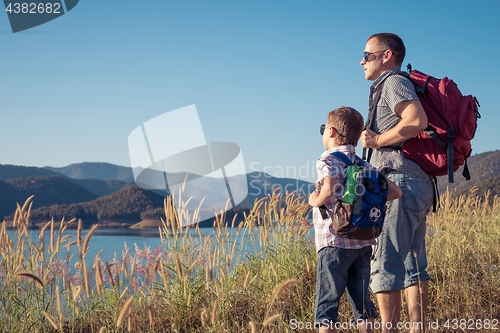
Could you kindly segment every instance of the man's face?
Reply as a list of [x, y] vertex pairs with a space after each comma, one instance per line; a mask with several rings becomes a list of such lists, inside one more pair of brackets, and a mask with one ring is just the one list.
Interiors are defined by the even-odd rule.
[[360, 64], [364, 67], [365, 79], [373, 81], [379, 77], [384, 72], [383, 67], [383, 60], [385, 52], [383, 52], [378, 45], [378, 41], [377, 38], [371, 38], [366, 44], [365, 50], [368, 54], [367, 57], [367, 61], [363, 58]]

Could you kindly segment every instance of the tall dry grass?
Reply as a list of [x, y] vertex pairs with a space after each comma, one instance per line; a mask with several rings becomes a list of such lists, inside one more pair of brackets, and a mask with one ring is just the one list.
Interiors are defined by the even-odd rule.
[[[41, 231], [39, 241], [31, 240], [28, 232], [31, 198], [15, 212], [16, 233], [9, 238], [4, 224], [0, 231], [0, 326], [11, 332], [290, 332], [292, 322], [313, 323], [316, 257], [310, 226], [305, 222], [310, 208], [294, 194], [282, 195], [275, 193], [256, 202], [244, 223], [237, 226], [222, 214], [217, 218], [212, 235], [205, 235], [195, 226], [195, 237], [182, 225], [197, 220], [197, 213], [176, 209], [172, 197], [165, 200], [165, 218], [159, 230], [163, 246], [153, 250], [124, 248], [121, 257], [108, 262], [100, 260], [99, 254], [92, 258], [87, 257], [91, 237], [97, 226], [92, 227], [83, 240], [81, 221], [48, 222]], [[492, 319], [500, 317], [500, 216], [500, 200], [496, 197], [492, 205], [479, 201], [475, 194], [452, 200], [449, 195], [442, 196], [442, 206], [438, 213], [428, 217], [429, 232], [427, 241], [430, 281], [429, 318], [443, 323], [448, 319]], [[344, 296], [340, 311], [340, 321], [353, 320], [348, 302]], [[67, 227], [74, 224], [78, 227], [76, 241], [64, 234]], [[76, 257], [69, 256], [71, 247], [78, 249]], [[231, 241], [231, 231], [237, 234], [236, 241]], [[73, 276], [69, 267], [74, 267], [76, 272]], [[402, 321], [408, 320], [404, 313]]]
[[[0, 276], [2, 297], [0, 301], [0, 325], [4, 325], [9, 332], [39, 332], [50, 331], [73, 332], [151, 332], [225, 332], [246, 331], [263, 328], [281, 331], [286, 328], [285, 319], [311, 313], [310, 309], [302, 304], [310, 304], [314, 287], [314, 252], [308, 226], [302, 224], [309, 208], [292, 194], [285, 197], [274, 194], [257, 202], [242, 224], [234, 225], [236, 220], [226, 221], [223, 213], [216, 219], [213, 235], [205, 235], [195, 226], [195, 237], [187, 232], [190, 227], [181, 226], [196, 219], [198, 214], [176, 209], [172, 198], [165, 200], [165, 218], [159, 230], [163, 246], [152, 251], [124, 249], [121, 257], [109, 262], [101, 261], [99, 254], [93, 258], [87, 257], [91, 236], [98, 226], [93, 226], [83, 240], [81, 221], [48, 222], [40, 232], [39, 243], [31, 239], [28, 230], [31, 198], [17, 211], [15, 219], [16, 232], [10, 239], [4, 223], [0, 232]], [[63, 234], [69, 224], [78, 224], [76, 241]], [[77, 247], [77, 256], [70, 256], [71, 247]], [[236, 241], [231, 241], [231, 232], [236, 230]], [[76, 274], [71, 274], [70, 267], [75, 267]]]
[[[428, 220], [428, 225], [432, 233], [428, 239], [427, 246], [429, 269], [431, 277], [429, 307], [430, 317], [445, 323], [447, 319], [466, 319], [468, 328], [471, 320], [500, 319], [500, 197], [494, 197], [492, 205], [488, 204], [488, 194], [485, 200], [481, 200], [476, 196], [474, 187], [471, 193], [452, 200], [449, 192], [441, 197], [442, 207], [438, 213], [430, 216]], [[496, 327], [500, 331], [500, 321]], [[467, 329], [462, 331], [471, 331]]]

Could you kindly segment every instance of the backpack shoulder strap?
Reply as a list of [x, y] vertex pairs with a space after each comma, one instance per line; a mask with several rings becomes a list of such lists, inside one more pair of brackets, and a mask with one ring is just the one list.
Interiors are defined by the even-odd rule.
[[355, 158], [353, 163], [357, 163], [361, 166], [363, 166], [363, 164], [364, 160], [360, 157], [356, 155], [353, 157]]
[[[399, 75], [409, 80], [413, 83], [411, 79], [410, 75], [404, 72], [394, 73], [389, 75], [378, 85], [376, 89], [371, 88], [370, 92], [369, 101], [369, 111], [366, 123], [365, 122], [364, 130], [371, 130], [375, 119], [376, 112], [376, 108], [381, 96], [382, 90], [386, 79], [390, 76], [395, 75]], [[372, 148], [363, 148], [362, 158], [368, 162], [370, 161], [372, 152]], [[366, 155], [368, 151], [368, 156]]]
[[393, 75], [398, 75], [403, 77], [409, 80], [413, 84], [410, 74], [403, 72], [399, 72], [390, 74], [378, 85], [376, 89], [370, 88], [369, 105], [369, 112], [367, 120], [364, 127], [365, 130], [372, 128], [374, 122], [376, 109], [378, 103], [380, 98], [385, 81], [387, 78]]
[[[376, 111], [376, 107], [380, 99], [384, 82], [382, 81], [376, 89], [370, 88], [369, 105], [369, 111], [368, 115], [367, 120], [364, 126], [364, 130], [371, 130], [375, 119]], [[368, 161], [368, 163], [371, 158], [372, 152], [372, 148], [363, 148], [362, 159]]]
[[[346, 165], [347, 166], [349, 166], [353, 164], [353, 163], [345, 154], [341, 152], [335, 151], [336, 152], [332, 152], [330, 155], [336, 158]], [[320, 213], [324, 221], [325, 220], [328, 218], [329, 218], [328, 212], [326, 207], [324, 204], [319, 207], [319, 209]]]
[[330, 154], [330, 155], [336, 158], [348, 166], [352, 165], [353, 163], [345, 154], [341, 152], [336, 151]]

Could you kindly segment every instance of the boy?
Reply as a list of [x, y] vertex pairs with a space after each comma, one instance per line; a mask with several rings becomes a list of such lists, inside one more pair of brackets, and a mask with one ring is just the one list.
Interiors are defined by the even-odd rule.
[[[374, 318], [377, 314], [368, 289], [370, 277], [370, 260], [372, 252], [372, 245], [376, 244], [375, 240], [360, 240], [341, 237], [331, 228], [331, 218], [323, 219], [318, 208], [323, 204], [332, 213], [337, 200], [341, 199], [344, 189], [346, 165], [330, 154], [335, 151], [343, 152], [354, 162], [355, 147], [363, 129], [363, 119], [360, 113], [351, 107], [341, 107], [329, 113], [326, 125], [321, 125], [320, 132], [323, 136], [323, 140], [325, 151], [317, 161], [318, 180], [315, 184], [316, 191], [309, 196], [309, 204], [314, 207], [313, 212], [313, 221], [315, 229], [315, 240], [318, 257], [315, 309], [315, 323], [320, 326], [319, 333], [337, 332], [335, 325], [338, 320], [338, 310], [340, 299], [345, 289], [347, 289], [350, 301], [360, 332], [371, 332]], [[393, 200], [401, 197], [401, 191], [396, 184], [388, 179], [389, 187], [388, 200]], [[375, 169], [364, 160], [362, 163], [366, 168]], [[372, 324], [366, 325], [366, 321], [371, 321]]]

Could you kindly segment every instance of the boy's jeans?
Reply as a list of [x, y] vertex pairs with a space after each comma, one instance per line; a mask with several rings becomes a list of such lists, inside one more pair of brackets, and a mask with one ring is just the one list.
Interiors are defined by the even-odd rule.
[[331, 320], [334, 323], [338, 321], [338, 310], [341, 297], [346, 288], [356, 320], [361, 319], [365, 319], [377, 317], [377, 313], [374, 305], [370, 298], [369, 288], [368, 290], [370, 270], [370, 259], [372, 251], [371, 247], [368, 246], [361, 249], [346, 249], [334, 247], [325, 247], [318, 252], [318, 260], [316, 290], [315, 311], [315, 320], [317, 324], [329, 324]]

